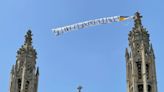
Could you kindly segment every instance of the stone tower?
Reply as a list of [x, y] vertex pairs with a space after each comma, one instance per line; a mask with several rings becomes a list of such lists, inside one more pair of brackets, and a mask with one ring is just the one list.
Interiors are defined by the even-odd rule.
[[126, 49], [126, 53], [125, 54], [126, 60], [127, 84], [127, 92], [157, 92], [157, 83], [156, 76], [155, 59], [154, 52], [152, 46], [153, 45], [149, 43], [149, 35], [145, 28], [144, 29], [141, 22], [141, 18], [142, 16], [137, 12], [136, 11], [134, 18], [134, 20], [135, 24], [132, 30], [131, 32], [130, 30], [128, 41], [129, 39], [129, 49]]
[[37, 54], [35, 50], [32, 45], [32, 35], [30, 29], [25, 36], [25, 41], [21, 48], [17, 51], [16, 62], [15, 66], [14, 64], [11, 71], [10, 86], [10, 92], [37, 92], [38, 82], [39, 72], [39, 68], [36, 69], [36, 60], [37, 56], [36, 56]]

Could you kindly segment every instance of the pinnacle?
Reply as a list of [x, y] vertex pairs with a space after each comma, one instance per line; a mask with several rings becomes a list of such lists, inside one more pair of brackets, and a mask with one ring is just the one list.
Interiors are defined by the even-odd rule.
[[24, 44], [28, 46], [31, 46], [32, 42], [32, 34], [31, 30], [28, 30], [28, 31], [25, 36], [25, 43]]
[[125, 56], [129, 56], [128, 49], [127, 47], [126, 49]]
[[36, 75], [39, 75], [39, 67], [37, 67]]

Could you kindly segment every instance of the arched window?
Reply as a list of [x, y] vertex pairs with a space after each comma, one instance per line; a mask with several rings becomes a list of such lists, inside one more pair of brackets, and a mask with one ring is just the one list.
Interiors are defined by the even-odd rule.
[[151, 92], [151, 87], [152, 86], [148, 85], [148, 92]]
[[149, 78], [149, 66], [150, 65], [146, 64], [146, 74], [148, 80]]
[[29, 81], [26, 81], [25, 88], [25, 92], [28, 92], [29, 88]]
[[138, 92], [143, 92], [143, 85], [138, 85]]
[[136, 62], [137, 66], [138, 78], [138, 79], [142, 79], [142, 72], [141, 68], [142, 70], [141, 65], [141, 61], [137, 61], [139, 62]]
[[18, 79], [18, 92], [21, 92], [21, 79]]

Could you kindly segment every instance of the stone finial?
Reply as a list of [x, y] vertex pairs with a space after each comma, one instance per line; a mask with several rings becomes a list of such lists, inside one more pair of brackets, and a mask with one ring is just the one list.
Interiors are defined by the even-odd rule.
[[136, 28], [140, 27], [142, 25], [141, 21], [142, 15], [141, 17], [139, 12], [136, 12], [134, 17], [135, 27]]
[[82, 86], [78, 86], [77, 90], [78, 88], [78, 92], [81, 92]]
[[32, 42], [32, 34], [31, 30], [28, 30], [27, 34], [25, 36], [25, 43], [23, 44], [30, 46], [31, 46]]

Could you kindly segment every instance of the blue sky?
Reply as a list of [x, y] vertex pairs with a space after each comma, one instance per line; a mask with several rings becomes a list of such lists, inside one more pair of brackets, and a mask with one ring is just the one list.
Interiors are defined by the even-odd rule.
[[21, 46], [24, 42], [24, 36], [27, 30], [31, 29], [33, 33], [33, 45], [36, 49], [38, 54], [37, 64], [40, 68], [39, 88], [38, 92], [75, 92], [78, 85], [84, 86], [82, 92], [126, 92], [126, 79], [125, 54], [125, 48], [128, 47], [128, 34], [134, 25], [132, 20], [87, 28], [77, 31], [67, 33], [59, 37], [55, 37], [51, 30], [53, 28], [87, 20], [92, 19], [109, 16], [124, 15], [133, 15], [137, 11], [141, 12], [143, 17], [142, 21], [145, 28], [149, 31], [150, 35], [150, 39], [155, 51], [157, 72], [158, 90], [160, 92], [164, 92], [164, 89], [162, 89], [164, 81], [164, 74], [163, 69], [164, 61], [164, 44], [163, 40], [164, 38], [163, 34], [164, 34], [162, 22], [164, 21], [163, 5], [164, 1], [162, 0], [0, 0], [0, 40], [1, 44], [0, 49], [0, 92], [7, 92], [9, 89], [9, 85], [10, 71], [12, 66], [16, 61], [16, 52]]

